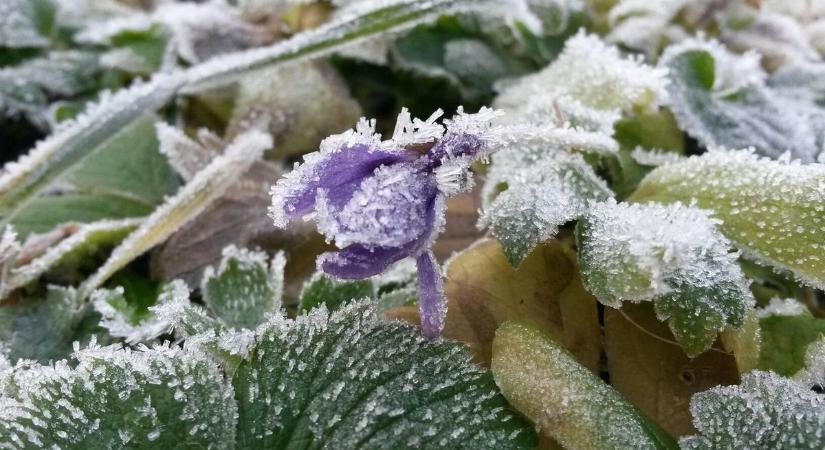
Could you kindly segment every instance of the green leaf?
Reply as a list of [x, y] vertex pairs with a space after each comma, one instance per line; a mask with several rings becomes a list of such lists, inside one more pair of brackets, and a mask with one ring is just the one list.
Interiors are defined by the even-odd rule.
[[461, 14], [452, 16], [442, 16], [435, 23], [418, 26], [394, 42], [391, 49], [394, 64], [404, 69], [418, 72], [423, 75], [444, 77], [459, 89], [464, 97], [473, 98], [488, 98], [492, 95], [494, 82], [502, 78], [523, 75], [537, 68], [531, 60], [514, 52], [518, 40], [502, 19], [490, 18], [467, 14]]
[[279, 310], [283, 291], [283, 273], [286, 260], [282, 252], [275, 255], [271, 262], [267, 263], [267, 254], [229, 246], [224, 249], [222, 259], [217, 270], [211, 267], [206, 269], [203, 276], [201, 288], [205, 305], [229, 327], [253, 329], [262, 322], [271, 314]]
[[656, 168], [642, 182], [630, 199], [634, 201], [677, 202], [688, 203], [695, 201], [697, 206], [710, 211], [721, 221], [720, 230], [749, 258], [778, 270], [791, 272], [801, 283], [820, 288], [825, 288], [825, 260], [822, 256], [822, 250], [825, 246], [825, 227], [820, 221], [825, 208], [825, 166], [818, 164], [801, 165], [761, 158], [748, 151], [723, 151], [719, 150]]
[[814, 102], [788, 96], [767, 86], [763, 80], [766, 76], [754, 54], [739, 56], [731, 53], [716, 43], [693, 42], [673, 47], [667, 51], [660, 61], [661, 66], [668, 68], [671, 82], [668, 87], [671, 97], [670, 106], [682, 129], [708, 147], [744, 148], [753, 146], [759, 154], [776, 158], [788, 149], [795, 158], [807, 162], [814, 162], [825, 141], [823, 137], [825, 114]]
[[79, 165], [70, 170], [62, 180], [66, 187], [62, 193], [38, 197], [17, 212], [14, 217], [7, 217], [23, 237], [34, 232], [47, 232], [57, 225], [69, 222], [90, 222], [108, 219], [117, 219], [147, 215], [170, 194], [174, 192], [179, 183], [178, 178], [171, 169], [164, 156], [159, 153], [159, 146], [154, 130], [154, 116], [143, 116], [113, 136]]
[[534, 422], [543, 435], [553, 438], [566, 448], [609, 449], [677, 449], [675, 441], [614, 390], [583, 366], [559, 344], [534, 326], [516, 322], [506, 322], [497, 329], [493, 345], [492, 370], [498, 385], [510, 403]]
[[0, 0], [0, 47], [19, 48], [40, 48], [49, 46], [49, 37], [54, 19], [56, 4], [51, 0]]
[[802, 305], [797, 303], [798, 307], [795, 311], [783, 312], [774, 312], [771, 308], [762, 312], [759, 322], [761, 341], [758, 368], [762, 370], [771, 371], [784, 376], [792, 376], [805, 367], [805, 355], [810, 344], [825, 336], [825, 319], [814, 318]]
[[562, 150], [549, 149], [540, 145], [529, 145], [525, 143], [494, 154], [486, 182], [482, 192], [483, 210], [479, 222], [479, 226], [489, 226], [492, 233], [503, 245], [508, 259], [513, 266], [518, 266], [536, 245], [553, 238], [561, 226], [576, 219], [585, 213], [591, 203], [612, 198], [612, 193], [605, 183], [598, 177], [580, 155], [568, 154]]
[[423, 3], [413, 0], [396, 0], [389, 2], [381, 2], [372, 8], [361, 10], [358, 15], [349, 15], [265, 48], [257, 48], [215, 58], [182, 71], [156, 75], [147, 82], [133, 85], [101, 100], [99, 104], [90, 106], [83, 114], [40, 143], [28, 154], [6, 168], [6, 172], [0, 178], [0, 209], [3, 218], [0, 225], [6, 224], [31, 201], [44, 193], [69, 170], [124, 127], [146, 113], [167, 104], [176, 94], [196, 92], [227, 85], [237, 80], [239, 76], [261, 67], [307, 58], [339, 48], [353, 41], [384, 32], [390, 32], [430, 18], [450, 8], [479, 4], [470, 0], [439, 0]]
[[0, 306], [0, 353], [4, 353], [12, 362], [22, 358], [36, 360], [45, 362], [63, 357], [70, 353], [72, 343], [80, 331], [81, 324], [89, 309], [76, 300], [75, 290], [51, 286], [43, 297], [28, 297], [20, 299], [16, 304]]
[[264, 150], [270, 147], [272, 143], [271, 136], [257, 131], [249, 131], [235, 139], [220, 156], [214, 159], [174, 195], [158, 208], [131, 234], [113, 251], [111, 257], [90, 277], [79, 287], [79, 295], [85, 298], [111, 276], [130, 262], [164, 240], [203, 211], [226, 191], [253, 163], [261, 158]]
[[753, 371], [743, 375], [740, 386], [720, 386], [695, 395], [691, 402], [691, 410], [699, 435], [681, 438], [680, 445], [683, 449], [717, 449], [721, 448], [742, 449], [821, 449], [822, 437], [825, 432], [825, 404], [821, 395], [801, 384], [771, 372]]
[[135, 351], [95, 346], [74, 353], [75, 365], [62, 360], [53, 366], [32, 366], [18, 369], [7, 376], [4, 395], [0, 395], [0, 445], [9, 448], [55, 448], [78, 449], [133, 448], [214, 448], [229, 449], [234, 447], [237, 408], [232, 396], [232, 387], [225, 384], [223, 374], [209, 357], [204, 354], [176, 348], [160, 347]]
[[604, 304], [618, 309], [624, 301], [653, 301], [658, 319], [669, 321], [671, 331], [689, 356], [696, 356], [709, 348], [716, 339], [717, 333], [729, 327], [740, 327], [754, 302], [746, 280], [736, 260], [736, 255], [729, 252], [729, 242], [716, 229], [717, 222], [710, 220], [701, 210], [680, 205], [604, 203], [593, 207], [579, 223], [577, 229], [579, 260], [586, 288]]
[[362, 302], [349, 305], [332, 314], [322, 307], [292, 321], [284, 319], [271, 321], [256, 339], [258, 343], [249, 359], [241, 364], [233, 379], [239, 407], [237, 448], [308, 448], [367, 449], [391, 447], [441, 449], [532, 449], [536, 443], [535, 434], [525, 421], [510, 411], [494, 384], [489, 372], [474, 365], [461, 345], [442, 340], [428, 341], [412, 326], [395, 321], [383, 321], [368, 303]]

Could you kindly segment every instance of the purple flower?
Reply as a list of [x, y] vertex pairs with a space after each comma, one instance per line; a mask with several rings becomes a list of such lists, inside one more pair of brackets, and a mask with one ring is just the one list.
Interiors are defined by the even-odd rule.
[[324, 139], [319, 151], [306, 155], [303, 163], [279, 181], [271, 190], [273, 202], [269, 212], [277, 227], [285, 227], [291, 218], [314, 217], [319, 231], [341, 250], [322, 254], [318, 261], [319, 267], [328, 274], [341, 279], [364, 279], [378, 274], [405, 257], [415, 258], [418, 272], [418, 292], [422, 327], [428, 338], [439, 335], [444, 325], [446, 310], [441, 269], [430, 248], [445, 224], [445, 197], [471, 189], [473, 181], [468, 169], [474, 160], [486, 154], [491, 121], [499, 113], [485, 108], [477, 114], [469, 115], [462, 112], [442, 125], [435, 121], [442, 115], [440, 110], [425, 121], [411, 119], [405, 108], [399, 116], [392, 139], [383, 142], [374, 131], [374, 121], [361, 120], [356, 129]]

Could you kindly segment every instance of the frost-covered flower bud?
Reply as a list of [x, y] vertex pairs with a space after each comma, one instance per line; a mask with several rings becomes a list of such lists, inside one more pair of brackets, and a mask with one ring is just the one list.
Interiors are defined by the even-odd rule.
[[374, 122], [363, 119], [354, 130], [325, 139], [317, 152], [305, 156], [304, 161], [271, 189], [273, 200], [270, 213], [277, 227], [285, 227], [289, 220], [314, 214], [318, 230], [341, 250], [322, 254], [317, 262], [323, 271], [338, 278], [361, 279], [379, 274], [396, 262], [407, 257], [415, 258], [419, 276], [418, 289], [422, 326], [426, 336], [435, 337], [443, 330], [446, 308], [441, 271], [431, 249], [445, 219], [445, 197], [472, 188], [471, 162], [486, 153], [485, 134], [497, 112], [485, 108], [477, 114], [469, 115], [460, 110], [456, 117], [442, 125], [436, 123], [442, 112], [436, 112], [427, 121], [413, 120], [405, 109], [400, 113], [392, 140], [382, 141], [374, 131]]

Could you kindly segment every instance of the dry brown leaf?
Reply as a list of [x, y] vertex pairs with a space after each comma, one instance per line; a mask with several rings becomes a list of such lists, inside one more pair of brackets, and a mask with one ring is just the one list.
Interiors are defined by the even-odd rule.
[[739, 379], [736, 362], [733, 356], [719, 349], [719, 345], [691, 360], [675, 341], [666, 324], [657, 320], [651, 303], [627, 304], [620, 311], [605, 307], [605, 346], [611, 385], [667, 431], [676, 436], [695, 434], [689, 410], [690, 398], [696, 393], [721, 384], [725, 385], [738, 383]]
[[[490, 363], [492, 339], [499, 324], [509, 320], [530, 320], [564, 344], [582, 364], [596, 372], [598, 368], [601, 347], [596, 300], [582, 288], [572, 250], [566, 241], [552, 241], [539, 246], [516, 270], [509, 264], [498, 241], [485, 238], [454, 257], [446, 268], [445, 292], [449, 303], [444, 336], [467, 343], [477, 362], [486, 366]], [[388, 311], [388, 316], [417, 322], [418, 313], [416, 307], [402, 307]]]

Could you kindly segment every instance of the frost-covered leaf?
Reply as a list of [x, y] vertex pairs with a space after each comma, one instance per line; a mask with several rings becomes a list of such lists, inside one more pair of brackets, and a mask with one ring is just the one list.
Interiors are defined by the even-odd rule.
[[514, 407], [531, 419], [542, 434], [553, 438], [566, 448], [609, 449], [671, 449], [676, 447], [675, 441], [614, 390], [583, 366], [558, 343], [535, 326], [511, 321], [499, 326], [493, 344], [492, 372], [503, 394]]
[[37, 47], [47, 47], [49, 43], [49, 37], [53, 23], [55, 12], [55, 3], [51, 0], [0, 0], [0, 47], [18, 48]]
[[594, 206], [578, 225], [579, 260], [586, 287], [604, 304], [618, 309], [624, 301], [653, 301], [659, 320], [668, 320], [671, 331], [689, 356], [695, 356], [710, 348], [718, 333], [729, 327], [740, 327], [753, 302], [745, 277], [737, 263], [735, 253], [731, 253], [728, 242], [716, 228], [719, 222], [711, 219], [701, 210], [683, 205], [631, 204], [608, 202]]
[[658, 320], [667, 320], [674, 335], [689, 356], [695, 356], [710, 348], [720, 331], [741, 326], [754, 301], [745, 278], [727, 239], [715, 228], [720, 222], [711, 219], [701, 210], [679, 204], [668, 206], [653, 204], [629, 204], [612, 202], [595, 205], [578, 225], [579, 259], [585, 286], [603, 304], [619, 309], [624, 301], [653, 301]]
[[209, 315], [205, 308], [190, 302], [189, 289], [185, 283], [179, 280], [175, 280], [169, 284], [165, 293], [167, 297], [159, 300], [157, 304], [149, 308], [149, 312], [160, 322], [167, 325], [167, 331], [174, 330], [177, 335], [186, 338], [192, 337], [201, 334], [209, 334], [216, 335], [225, 330], [225, 326], [220, 320]]
[[153, 213], [113, 251], [111, 256], [79, 289], [79, 296], [85, 297], [107, 280], [110, 276], [133, 260], [170, 236], [177, 228], [191, 220], [206, 209], [212, 202], [223, 194], [229, 186], [255, 162], [272, 143], [271, 136], [257, 131], [250, 131], [240, 136], [227, 147], [223, 154], [215, 159]]
[[22, 358], [42, 361], [46, 361], [63, 357], [71, 351], [72, 342], [77, 339], [89, 309], [87, 306], [77, 301], [75, 290], [50, 285], [47, 293], [40, 297], [23, 297], [15, 304], [0, 306], [0, 352], [13, 362]]
[[134, 351], [112, 347], [92, 347], [74, 353], [76, 364], [62, 361], [50, 366], [19, 366], [7, 377], [4, 395], [0, 395], [0, 445], [12, 449], [37, 448], [200, 448], [234, 448], [237, 408], [234, 401], [232, 388], [225, 383], [223, 374], [209, 357], [202, 353], [161, 346]]
[[743, 375], [741, 384], [737, 386], [720, 386], [695, 395], [691, 402], [691, 410], [699, 435], [681, 438], [680, 445], [683, 449], [716, 449], [720, 448], [777, 449], [820, 449], [825, 431], [825, 398], [802, 384], [771, 372], [753, 371]]
[[803, 165], [761, 158], [748, 151], [723, 151], [719, 150], [657, 168], [646, 177], [631, 198], [635, 201], [677, 202], [688, 203], [695, 200], [698, 207], [711, 211], [721, 221], [720, 230], [749, 258], [782, 271], [788, 271], [805, 284], [820, 288], [825, 287], [825, 260], [822, 256], [822, 250], [825, 246], [825, 226], [822, 222], [825, 209], [825, 166], [818, 164]]
[[229, 327], [253, 329], [271, 314], [280, 308], [283, 291], [283, 277], [286, 260], [283, 252], [279, 252], [269, 261], [266, 253], [229, 246], [223, 250], [223, 257], [217, 269], [210, 267], [204, 273], [201, 289], [205, 305]]
[[537, 145], [526, 145], [507, 149], [494, 155], [482, 195], [483, 209], [479, 222], [479, 226], [489, 226], [493, 235], [503, 244], [509, 261], [514, 266], [518, 266], [535, 246], [554, 237], [561, 226], [585, 214], [592, 203], [612, 198], [612, 192], [580, 155], [571, 154]]
[[29, 60], [18, 65], [0, 68], [0, 114], [11, 117], [22, 114], [31, 123], [45, 130], [49, 127], [48, 107], [57, 98], [68, 98], [96, 89], [99, 70], [98, 57], [95, 53], [80, 51], [62, 51], [60, 52], [51, 52], [46, 56]]
[[274, 228], [266, 210], [271, 201], [268, 191], [273, 181], [283, 174], [278, 164], [266, 161], [257, 161], [228, 188], [225, 193], [200, 215], [187, 224], [182, 226], [171, 235], [158, 250], [150, 253], [150, 266], [153, 277], [167, 280], [182, 279], [192, 286], [199, 286], [205, 268], [220, 263], [223, 249], [230, 245], [241, 247], [260, 247], [269, 250], [281, 249], [286, 250], [291, 269], [298, 259], [311, 259], [304, 275], [308, 276], [314, 269], [314, 257], [324, 246], [323, 239], [308, 232], [314, 228], [307, 224], [282, 231]]
[[611, 8], [607, 18], [610, 28], [610, 32], [607, 36], [608, 41], [623, 45], [624, 47], [643, 52], [650, 58], [654, 58], [666, 44], [682, 37], [686, 33], [679, 25], [671, 22], [688, 1], [684, 0], [619, 0]]
[[119, 242], [140, 223], [140, 219], [125, 219], [113, 221], [103, 221], [79, 226], [72, 234], [55, 245], [51, 246], [40, 255], [25, 264], [17, 266], [10, 270], [6, 278], [0, 284], [0, 299], [4, 298], [13, 291], [35, 281], [42, 275], [48, 272], [75, 263], [96, 252], [102, 247], [111, 246]]
[[814, 162], [825, 144], [825, 129], [822, 124], [825, 114], [815, 103], [787, 96], [765, 85], [766, 74], [761, 68], [756, 54], [734, 55], [715, 42], [688, 41], [668, 49], [660, 61], [660, 66], [669, 68], [671, 101], [669, 105], [683, 129], [707, 147], [722, 146], [733, 149], [753, 146], [759, 154], [776, 158], [789, 150], [793, 157], [804, 162]]
[[[805, 367], [794, 375], [794, 379], [806, 386], [812, 389], [822, 389], [825, 385], [825, 332], [817, 340], [808, 345], [805, 356]], [[3, 362], [0, 362], [1, 367]]]
[[736, 360], [733, 356], [716, 348], [703, 353], [695, 358], [690, 358], [680, 349], [666, 323], [659, 322], [650, 303], [624, 305], [621, 310], [606, 308], [604, 312], [604, 339], [610, 385], [673, 436], [680, 436], [694, 433], [689, 407], [690, 398], [697, 393], [718, 385], [734, 384], [740, 380]]
[[622, 58], [617, 48], [606, 44], [596, 36], [581, 32], [566, 42], [564, 50], [552, 64], [536, 74], [525, 77], [503, 91], [496, 100], [496, 107], [519, 113], [512, 119], [544, 123], [555, 121], [568, 122], [573, 125], [612, 134], [612, 123], [619, 118], [618, 113], [631, 111], [634, 107], [641, 109], [654, 107], [666, 100], [666, 72], [643, 64], [640, 58], [632, 57]]
[[241, 79], [238, 92], [228, 130], [230, 135], [249, 127], [249, 122], [266, 124], [275, 141], [275, 152], [280, 157], [316, 149], [319, 142], [329, 135], [339, 133], [351, 127], [362, 115], [360, 106], [350, 95], [344, 82], [328, 63], [317, 61], [309, 61], [285, 67], [275, 67], [252, 72]]
[[461, 345], [442, 340], [428, 341], [412, 326], [398, 322], [382, 320], [367, 302], [353, 303], [331, 314], [323, 306], [293, 321], [276, 318], [262, 328], [250, 358], [239, 367], [233, 378], [239, 408], [238, 447], [291, 448], [295, 445], [348, 449], [361, 448], [365, 449], [393, 447], [408, 448], [529, 449], [535, 446], [535, 435], [525, 421], [510, 411], [494, 384], [489, 372], [474, 365]]
[[158, 152], [158, 143], [153, 134], [153, 116], [143, 116], [118, 132], [97, 148], [82, 163], [69, 168], [60, 181], [57, 192], [37, 198], [3, 219], [10, 221], [23, 237], [33, 232], [46, 232], [58, 225], [68, 222], [91, 222], [110, 219], [116, 219], [146, 215], [169, 194], [173, 193], [179, 182], [163, 155]]
[[825, 319], [815, 318], [802, 304], [791, 299], [774, 299], [766, 308], [759, 310], [759, 323], [761, 338], [761, 345], [758, 368], [767, 371], [771, 371], [784, 376], [792, 376], [804, 367], [806, 361], [805, 356], [809, 345], [825, 335]]
[[[530, 320], [561, 342], [589, 369], [597, 371], [601, 349], [601, 343], [596, 300], [583, 288], [572, 251], [564, 241], [555, 240], [539, 245], [517, 269], [509, 264], [502, 247], [496, 240], [486, 239], [478, 242], [449, 260], [446, 267], [445, 292], [448, 299], [448, 310], [443, 336], [467, 343], [477, 363], [489, 365], [495, 329], [503, 322], [513, 320]], [[402, 317], [418, 317], [417, 308], [407, 307], [389, 310], [388, 315]], [[404, 314], [409, 310], [414, 314]]]

